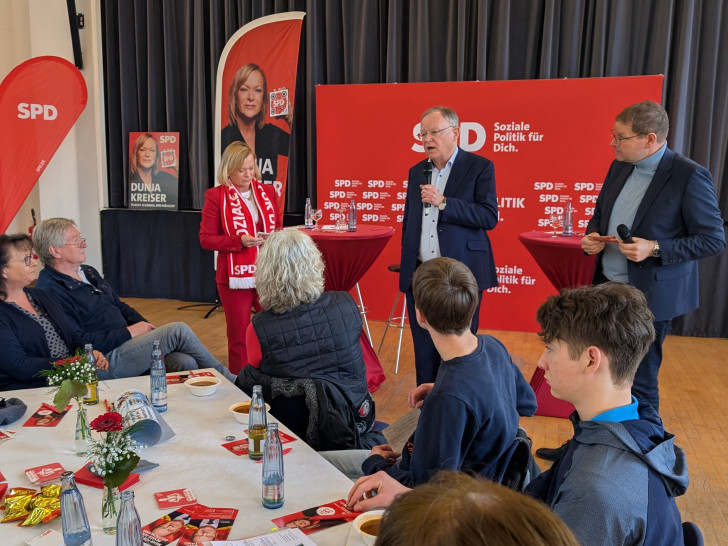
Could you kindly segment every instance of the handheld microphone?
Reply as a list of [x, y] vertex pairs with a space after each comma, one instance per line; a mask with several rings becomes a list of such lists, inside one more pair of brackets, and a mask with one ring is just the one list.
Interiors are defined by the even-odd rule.
[[[423, 171], [424, 176], [425, 184], [431, 184], [432, 172], [432, 164], [430, 159], [428, 159], [424, 166]], [[424, 206], [426, 209], [431, 207], [431, 203], [424, 203]]]
[[37, 224], [36, 216], [34, 208], [30, 208], [32, 209], [30, 210], [33, 223], [33, 226], [36, 226]]
[[617, 232], [624, 243], [630, 244], [634, 242], [632, 238], [631, 232], [629, 228], [624, 224], [617, 225]]

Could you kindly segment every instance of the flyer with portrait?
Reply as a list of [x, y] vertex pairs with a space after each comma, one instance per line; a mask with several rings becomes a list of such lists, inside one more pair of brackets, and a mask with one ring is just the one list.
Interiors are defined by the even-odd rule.
[[61, 419], [72, 406], [69, 404], [62, 412], [57, 410], [55, 406], [45, 403], [43, 403], [39, 409], [23, 424], [23, 427], [53, 427], [57, 426]]
[[179, 538], [178, 546], [192, 546], [198, 542], [207, 542], [218, 539], [223, 540], [227, 538], [239, 511], [233, 508], [217, 508], [196, 504], [192, 504], [172, 512], [142, 527], [142, 537], [143, 543], [152, 546], [167, 546]]
[[346, 499], [341, 499], [331, 503], [306, 509], [302, 511], [271, 520], [279, 528], [299, 529], [305, 534], [310, 534], [320, 530], [342, 524], [351, 521], [356, 518], [359, 514], [346, 508]]
[[194, 546], [198, 543], [216, 540], [222, 540], [227, 539], [237, 516], [238, 510], [231, 508], [212, 508], [197, 504], [186, 508], [190, 513], [192, 517], [186, 526], [177, 546]]

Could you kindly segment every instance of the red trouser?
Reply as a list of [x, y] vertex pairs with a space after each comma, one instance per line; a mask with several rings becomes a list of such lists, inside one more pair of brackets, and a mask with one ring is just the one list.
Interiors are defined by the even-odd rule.
[[243, 366], [247, 365], [246, 332], [251, 319], [251, 309], [258, 311], [262, 309], [259, 303], [256, 289], [230, 289], [227, 284], [218, 283], [217, 288], [225, 313], [227, 329], [228, 349], [228, 367], [231, 373], [238, 374]]

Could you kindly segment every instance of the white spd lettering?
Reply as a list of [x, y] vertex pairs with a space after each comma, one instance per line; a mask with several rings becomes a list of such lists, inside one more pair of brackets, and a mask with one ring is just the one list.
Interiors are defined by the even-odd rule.
[[249, 264], [247, 265], [235, 265], [233, 268], [233, 274], [237, 276], [242, 276], [248, 273], [254, 274], [256, 270], [256, 264]]
[[45, 120], [49, 121], [57, 118], [58, 113], [56, 108], [52, 105], [45, 105], [33, 103], [20, 103], [17, 105], [18, 115], [18, 119], [35, 119], [40, 116]]

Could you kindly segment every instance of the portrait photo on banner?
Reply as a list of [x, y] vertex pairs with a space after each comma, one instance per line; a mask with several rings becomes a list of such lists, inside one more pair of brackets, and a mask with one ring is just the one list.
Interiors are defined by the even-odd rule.
[[179, 132], [129, 132], [129, 208], [147, 210], [178, 210]]
[[286, 189], [291, 130], [293, 116], [302, 13], [297, 12], [258, 19], [243, 27], [231, 37], [222, 54], [218, 68], [218, 97], [220, 156], [232, 142], [242, 141], [255, 153], [257, 170], [256, 177], [264, 184], [273, 185], [278, 199], [278, 206], [281, 211]]

